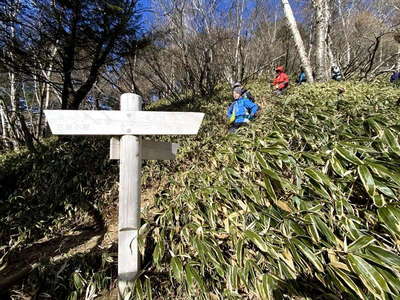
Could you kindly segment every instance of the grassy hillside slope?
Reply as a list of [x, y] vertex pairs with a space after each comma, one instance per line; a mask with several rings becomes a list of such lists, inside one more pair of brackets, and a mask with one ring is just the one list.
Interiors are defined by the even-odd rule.
[[[253, 83], [249, 88], [263, 108], [261, 114], [249, 128], [243, 128], [235, 135], [227, 135], [224, 114], [230, 99], [230, 92], [222, 89], [215, 98], [181, 104], [159, 104], [148, 109], [202, 111], [208, 114], [199, 135], [194, 137], [162, 137], [182, 143], [178, 160], [171, 162], [146, 162], [143, 169], [143, 221], [141, 243], [144, 270], [132, 294], [141, 299], [275, 299], [310, 297], [314, 299], [349, 299], [372, 298], [391, 299], [400, 294], [400, 259], [399, 255], [400, 219], [399, 195], [400, 185], [399, 107], [397, 103], [399, 90], [378, 82], [373, 84], [346, 82], [294, 87], [286, 97], [272, 98], [263, 83]], [[28, 277], [9, 287], [9, 295], [23, 294], [48, 295], [60, 299], [89, 298], [114, 287], [116, 274], [116, 240], [104, 244], [111, 225], [115, 223], [118, 165], [107, 160], [107, 140], [79, 138], [71, 141], [50, 140], [37, 154], [30, 156], [23, 152], [0, 157], [0, 184], [5, 192], [0, 195], [2, 228], [7, 228], [0, 236], [4, 267], [0, 274], [5, 278], [13, 272], [7, 268], [22, 257], [31, 263], [35, 258], [43, 263], [35, 266]], [[91, 238], [96, 233], [102, 237], [91, 250], [70, 252], [71, 248]], [[28, 254], [38, 245], [46, 255], [31, 258]], [[49, 261], [46, 257], [68, 252], [68, 254]], [[69, 242], [59, 245], [67, 236], [73, 236]]]

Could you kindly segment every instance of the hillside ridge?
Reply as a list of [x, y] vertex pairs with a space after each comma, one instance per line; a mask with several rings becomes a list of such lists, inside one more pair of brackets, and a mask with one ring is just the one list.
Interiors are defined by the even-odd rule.
[[[226, 135], [225, 110], [230, 101], [230, 90], [222, 89], [214, 98], [170, 106], [162, 103], [148, 109], [180, 109], [206, 112], [205, 123], [197, 137], [164, 137], [160, 139], [178, 141], [182, 144], [177, 160], [169, 162], [144, 162], [142, 186], [145, 195], [141, 244], [144, 272], [134, 292], [139, 298], [151, 294], [154, 299], [172, 298], [237, 299], [300, 297], [326, 298], [379, 296], [398, 293], [398, 270], [390, 264], [399, 261], [398, 236], [400, 174], [396, 171], [400, 161], [397, 89], [381, 83], [337, 83], [306, 85], [294, 88], [285, 97], [273, 98], [263, 82], [253, 82], [249, 88], [262, 108], [261, 115], [247, 128], [242, 128], [235, 135]], [[0, 161], [1, 173], [8, 172], [18, 180], [6, 198], [2, 198], [2, 223], [10, 229], [2, 235], [3, 252], [11, 254], [30, 245], [41, 237], [63, 237], [70, 228], [89, 227], [107, 228], [115, 219], [118, 165], [108, 160], [108, 141], [92, 138], [74, 138], [67, 141], [52, 139], [47, 142], [39, 156], [26, 157], [24, 152], [9, 154]], [[115, 285], [115, 243], [110, 243], [98, 251], [75, 255], [45, 266], [25, 279], [24, 289], [17, 285], [10, 292], [29, 293], [37, 281], [41, 282], [36, 293], [52, 293], [56, 287], [59, 293], [53, 297], [81, 297], [90, 290], [97, 294]], [[22, 216], [15, 207], [28, 208]], [[68, 279], [69, 285], [61, 284], [61, 278]], [[344, 94], [338, 93], [338, 88], [345, 88]], [[12, 239], [19, 232], [18, 240]]]

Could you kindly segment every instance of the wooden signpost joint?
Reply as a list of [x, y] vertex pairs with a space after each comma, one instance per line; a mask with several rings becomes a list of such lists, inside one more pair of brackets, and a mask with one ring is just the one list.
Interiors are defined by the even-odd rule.
[[140, 199], [141, 167], [142, 159], [153, 160], [174, 160], [179, 144], [146, 140], [141, 139], [141, 135], [182, 135], [197, 134], [204, 117], [204, 113], [182, 112], [163, 112], [141, 111], [141, 96], [129, 93], [121, 95], [120, 111], [83, 111], [61, 110], [45, 110], [46, 117], [53, 134], [58, 135], [106, 135], [113, 136], [110, 141], [110, 159], [120, 159], [119, 191], [118, 262], [119, 297], [123, 298], [127, 290], [127, 285], [132, 287], [140, 269], [140, 263], [138, 247], [138, 241], [140, 225]]

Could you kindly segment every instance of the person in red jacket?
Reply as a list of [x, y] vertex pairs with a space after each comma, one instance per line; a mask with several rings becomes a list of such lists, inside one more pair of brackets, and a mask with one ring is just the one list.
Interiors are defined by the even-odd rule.
[[283, 66], [279, 66], [274, 70], [278, 73], [273, 81], [273, 86], [277, 95], [279, 95], [283, 94], [286, 90], [289, 84], [289, 79], [288, 75], [284, 72], [284, 68]]

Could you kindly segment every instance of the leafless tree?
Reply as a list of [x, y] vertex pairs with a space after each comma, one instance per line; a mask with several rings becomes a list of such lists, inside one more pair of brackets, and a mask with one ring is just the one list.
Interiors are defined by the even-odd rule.
[[298, 52], [308, 80], [308, 82], [312, 83], [313, 82], [313, 78], [311, 65], [304, 46], [302, 38], [299, 31], [297, 27], [297, 24], [292, 11], [290, 4], [288, 0], [281, 0], [284, 10], [287, 21], [292, 33]]

